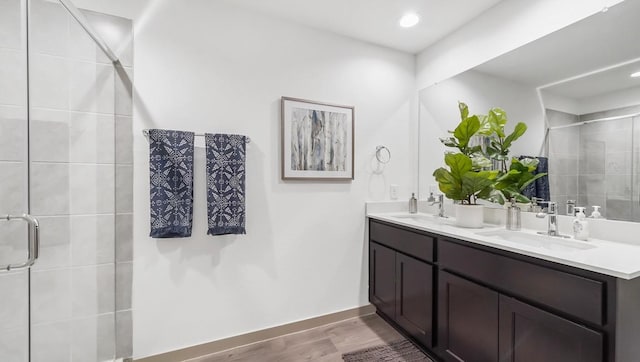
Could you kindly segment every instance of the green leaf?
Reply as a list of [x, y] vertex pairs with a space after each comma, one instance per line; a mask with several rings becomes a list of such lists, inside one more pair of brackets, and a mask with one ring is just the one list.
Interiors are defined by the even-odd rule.
[[469, 112], [468, 107], [465, 103], [459, 101], [458, 104], [459, 109], [461, 117], [461, 120], [464, 120], [469, 117], [468, 116]]
[[461, 148], [466, 148], [472, 136], [479, 130], [480, 126], [479, 120], [477, 116], [471, 116], [461, 121], [454, 131], [454, 136], [458, 141]]
[[489, 169], [492, 165], [492, 161], [481, 154], [476, 155], [471, 157], [473, 168], [475, 170]]
[[521, 171], [514, 169], [512, 169], [497, 178], [497, 182], [496, 187], [501, 188], [505, 188], [503, 187], [499, 187], [500, 184], [504, 184], [507, 185], [515, 183], [517, 183], [517, 181], [520, 177], [521, 173]]
[[442, 167], [435, 170], [433, 174], [436, 180], [439, 184], [439, 188], [443, 193], [447, 193], [450, 190], [455, 187], [457, 183], [449, 171]]
[[434, 176], [436, 180], [439, 184], [439, 188], [441, 192], [443, 192], [446, 197], [453, 200], [460, 200], [465, 198], [465, 195], [462, 194], [462, 180], [457, 180], [449, 171], [444, 168], [439, 168], [434, 171]]
[[526, 186], [530, 184], [532, 179], [536, 176], [529, 172], [523, 172], [520, 177], [515, 184], [518, 190], [523, 190]]
[[524, 190], [528, 185], [541, 178], [548, 175], [546, 174], [548, 173], [539, 173], [541, 174], [537, 174], [532, 177], [525, 182], [523, 182], [520, 186], [520, 191]]
[[440, 138], [441, 144], [442, 142], [445, 146], [450, 147], [458, 148], [459, 146], [458, 142], [457, 141], [454, 137], [450, 137], [448, 138]]
[[492, 131], [496, 133], [499, 138], [505, 138], [504, 127], [507, 122], [507, 117], [506, 113], [503, 109], [499, 108], [492, 108], [489, 112], [487, 116], [487, 121], [490, 125]]
[[469, 195], [475, 195], [480, 192], [492, 185], [491, 175], [489, 171], [484, 171], [480, 172], [468, 172], [463, 175], [462, 180], [462, 190], [464, 194]]
[[471, 159], [467, 156], [459, 153], [453, 154], [445, 154], [445, 164], [450, 168], [452, 176], [457, 180], [462, 180], [463, 175], [468, 172], [472, 170], [472, 163]]
[[531, 202], [530, 199], [523, 195], [519, 193], [517, 193], [513, 195], [513, 199], [514, 198], [516, 202], [524, 203], [528, 203]]
[[535, 170], [535, 168], [533, 169], [529, 169], [529, 167], [524, 164], [519, 160], [516, 158], [512, 158], [511, 161], [510, 168], [508, 169], [512, 170], [516, 170], [522, 172], [531, 172]]
[[509, 135], [505, 138], [503, 143], [502, 148], [508, 152], [508, 150], [513, 142], [519, 138], [526, 132], [527, 128], [526, 124], [522, 123], [524, 122], [519, 122], [515, 127], [514, 131]]
[[500, 154], [500, 150], [496, 148], [492, 141], [491, 145], [487, 146], [486, 151], [487, 156], [490, 158], [494, 158], [498, 155]]
[[491, 125], [488, 121], [488, 117], [485, 115], [478, 115], [479, 120], [481, 125], [479, 131], [478, 129], [478, 134], [480, 134], [485, 136], [489, 136], [494, 133], [493, 132]]
[[531, 172], [535, 171], [539, 163], [539, 160], [535, 158], [525, 158], [521, 160], [515, 158], [512, 160], [516, 160], [519, 163], [526, 167], [529, 172]]
[[490, 186], [487, 186], [476, 194], [477, 197], [481, 199], [490, 200], [491, 200], [491, 193], [493, 190], [494, 189]]

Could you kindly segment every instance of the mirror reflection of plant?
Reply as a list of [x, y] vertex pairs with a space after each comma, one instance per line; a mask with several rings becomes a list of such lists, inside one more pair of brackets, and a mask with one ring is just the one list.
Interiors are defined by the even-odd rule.
[[515, 199], [516, 202], [527, 203], [531, 201], [522, 193], [526, 187], [537, 180], [547, 175], [546, 173], [533, 174], [536, 169], [539, 162], [537, 159], [527, 158], [520, 160], [513, 158], [510, 164], [509, 171], [505, 173], [501, 173], [496, 179], [491, 192], [490, 197], [491, 201], [497, 202], [502, 205], [512, 199]]
[[[508, 121], [506, 113], [502, 108], [492, 108], [487, 115], [469, 115], [468, 105], [460, 101], [458, 105], [461, 121], [453, 132], [449, 131], [453, 136], [440, 139], [445, 146], [458, 149], [459, 153], [445, 152], [445, 162], [449, 169], [441, 167], [434, 171], [434, 176], [439, 184], [440, 189], [448, 198], [468, 204], [476, 204], [478, 198], [485, 199], [503, 204], [513, 198], [519, 202], [527, 203], [531, 201], [521, 193], [529, 184], [542, 177], [547, 173], [533, 174], [538, 164], [538, 159], [526, 159], [521, 161], [513, 158], [507, 170], [507, 165], [511, 145], [525, 133], [527, 129], [526, 124], [519, 122], [515, 127], [513, 132], [507, 135], [504, 128]], [[472, 139], [476, 134], [489, 138], [489, 143], [483, 151], [482, 145], [472, 145]], [[492, 166], [492, 160], [497, 160], [500, 166], [500, 170], [488, 171]]]
[[508, 121], [506, 113], [503, 109], [495, 107], [489, 110], [488, 115], [478, 117], [481, 121], [481, 128], [479, 134], [490, 137], [490, 142], [486, 149], [486, 157], [498, 161], [500, 165], [500, 172], [507, 172], [507, 162], [509, 159], [510, 148], [514, 141], [518, 139], [526, 132], [527, 128], [526, 124], [522, 122], [517, 123], [513, 132], [507, 135], [504, 128]]

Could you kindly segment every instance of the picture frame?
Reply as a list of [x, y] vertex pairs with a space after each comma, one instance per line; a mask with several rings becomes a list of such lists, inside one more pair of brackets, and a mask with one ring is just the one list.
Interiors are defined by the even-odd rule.
[[316, 181], [327, 180], [354, 180], [354, 128], [355, 110], [353, 106], [338, 105], [289, 97], [281, 97], [281, 176], [283, 180], [312, 180]]

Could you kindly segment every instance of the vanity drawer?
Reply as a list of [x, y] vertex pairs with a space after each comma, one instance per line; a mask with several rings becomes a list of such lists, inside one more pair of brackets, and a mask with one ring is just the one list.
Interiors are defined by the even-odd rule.
[[416, 258], [431, 262], [434, 260], [434, 248], [435, 238], [430, 236], [410, 231], [371, 220], [369, 227], [369, 232], [370, 240], [374, 241]]
[[446, 269], [466, 276], [487, 285], [495, 287], [500, 291], [560, 311], [599, 325], [605, 325], [605, 282], [591, 279], [578, 275], [562, 271], [497, 254], [485, 251], [453, 241], [446, 241], [441, 239], [438, 246], [438, 258], [440, 266]]

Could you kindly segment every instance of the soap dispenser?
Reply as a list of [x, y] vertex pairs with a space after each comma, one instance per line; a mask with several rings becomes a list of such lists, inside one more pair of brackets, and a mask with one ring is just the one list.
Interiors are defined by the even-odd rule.
[[594, 205], [593, 208], [594, 209], [590, 216], [590, 218], [598, 219], [603, 217], [602, 216], [599, 210], [600, 208], [600, 206], [598, 206]]
[[515, 199], [511, 198], [511, 204], [507, 210], [507, 215], [506, 228], [507, 230], [518, 231], [521, 229], [521, 209], [516, 204]]
[[576, 240], [580, 240], [587, 241], [589, 237], [589, 226], [584, 211], [585, 207], [576, 207], [576, 217], [573, 222], [573, 227], [574, 237]]
[[412, 195], [410, 199], [409, 200], [409, 213], [413, 214], [417, 213], [417, 200], [415, 196], [415, 193], [412, 193]]

